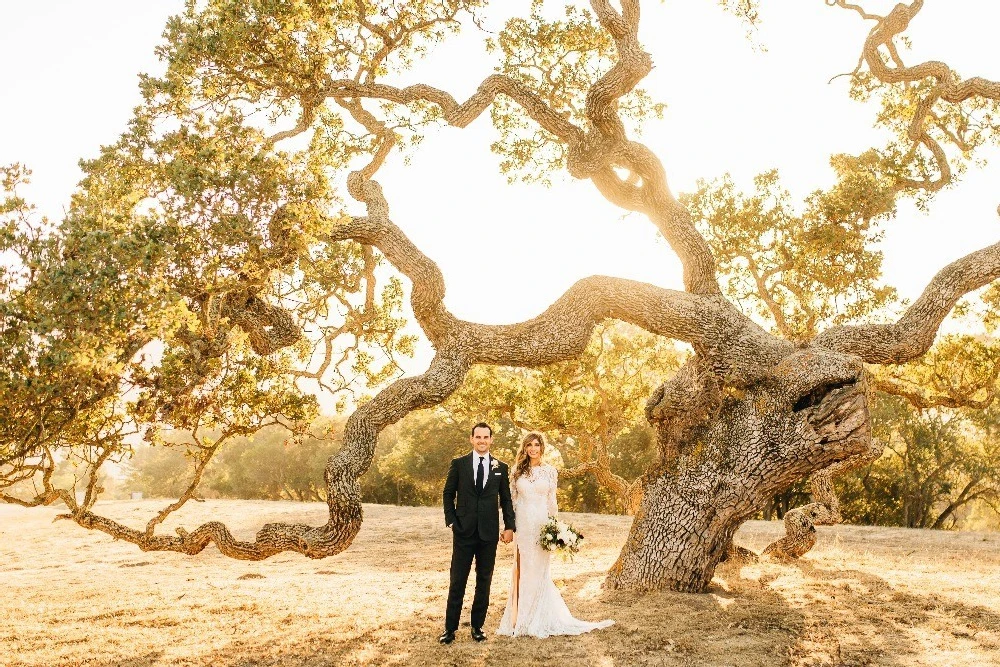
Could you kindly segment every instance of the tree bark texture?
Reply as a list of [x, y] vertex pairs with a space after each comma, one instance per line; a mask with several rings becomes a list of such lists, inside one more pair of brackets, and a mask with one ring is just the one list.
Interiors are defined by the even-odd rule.
[[[665, 588], [688, 592], [704, 591], [712, 577], [716, 566], [728, 553], [737, 527], [762, 508], [771, 497], [812, 472], [866, 452], [870, 441], [867, 395], [860, 360], [835, 353], [798, 350], [782, 361], [769, 377], [745, 388], [717, 385], [707, 391], [716, 393], [706, 402], [704, 383], [697, 383], [698, 369], [687, 372], [693, 394], [684, 395], [675, 388], [665, 398], [683, 396], [681, 404], [663, 405], [664, 395], [647, 411], [655, 422], [668, 427], [661, 430], [661, 465], [647, 475], [642, 503], [622, 552], [606, 580], [611, 588], [642, 590]], [[702, 403], [702, 410], [685, 413], [683, 404]]]

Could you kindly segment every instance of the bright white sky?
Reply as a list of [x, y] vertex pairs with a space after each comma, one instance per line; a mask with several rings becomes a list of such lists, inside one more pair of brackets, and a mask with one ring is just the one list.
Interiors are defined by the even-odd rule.
[[[787, 187], [798, 197], [831, 183], [830, 153], [860, 151], [878, 141], [871, 125], [875, 110], [848, 99], [846, 78], [827, 80], [854, 67], [869, 25], [853, 12], [827, 7], [822, 0], [765, 0], [755, 40], [768, 50], [754, 49], [744, 38], [745, 27], [710, 0], [669, 0], [644, 3], [643, 41], [657, 66], [645, 83], [655, 98], [668, 104], [666, 118], [651, 125], [643, 139], [663, 158], [675, 193], [693, 189], [696, 180], [731, 172], [738, 183], [748, 186], [754, 174], [777, 166]], [[384, 169], [380, 179], [393, 207], [393, 218], [444, 271], [448, 289], [447, 304], [459, 317], [484, 322], [510, 322], [536, 315], [576, 280], [590, 274], [615, 275], [680, 288], [679, 263], [645, 218], [623, 215], [601, 198], [591, 184], [566, 180], [549, 189], [539, 186], [507, 186], [488, 147], [494, 137], [487, 113], [469, 128], [433, 130], [408, 168], [397, 162]], [[0, 109], [0, 162], [24, 161], [35, 172], [30, 196], [49, 217], [58, 217], [80, 175], [76, 162], [118, 137], [139, 99], [136, 74], [161, 70], [153, 53], [167, 16], [180, 11], [183, 0], [42, 0], [5, 4], [0, 11], [0, 62], [5, 62]], [[937, 270], [949, 261], [997, 240], [1000, 166], [996, 159], [987, 168], [972, 170], [955, 190], [940, 195], [926, 217], [906, 206], [885, 235], [886, 280], [913, 299]], [[942, 59], [966, 75], [1000, 79], [1000, 52], [993, 45], [1000, 18], [1000, 4], [978, 0], [930, 0], [910, 32], [915, 48], [909, 59]], [[443, 45], [409, 80], [436, 84], [463, 100], [493, 68], [481, 55], [481, 37], [470, 33], [464, 41]], [[492, 3], [510, 12], [529, 3], [524, 0], [505, 0]], [[890, 2], [863, 2], [872, 11], [885, 11]]]

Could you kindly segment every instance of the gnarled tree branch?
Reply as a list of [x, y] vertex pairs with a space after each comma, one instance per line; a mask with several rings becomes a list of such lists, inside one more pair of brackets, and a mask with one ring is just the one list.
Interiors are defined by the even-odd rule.
[[[933, 192], [940, 190], [951, 182], [952, 174], [947, 155], [939, 142], [930, 135], [927, 128], [928, 120], [935, 124], [934, 106], [940, 100], [956, 105], [975, 97], [1000, 101], [1000, 83], [980, 77], [960, 79], [946, 63], [939, 61], [927, 61], [911, 66], [904, 65], [893, 40], [906, 30], [913, 19], [923, 7], [923, 0], [915, 0], [911, 4], [899, 3], [885, 16], [868, 15], [863, 9], [844, 0], [828, 0], [828, 4], [835, 5], [858, 12], [863, 18], [876, 21], [863, 46], [862, 57], [872, 75], [885, 84], [913, 84], [932, 78], [936, 83], [918, 100], [907, 131], [908, 138], [916, 145], [922, 145], [931, 153], [940, 172], [936, 179], [928, 180], [900, 179], [894, 186], [896, 190], [911, 189]], [[880, 51], [883, 47], [887, 50], [892, 67], [885, 61]], [[956, 145], [966, 150], [961, 141], [955, 141]]]
[[934, 277], [920, 296], [895, 324], [856, 325], [833, 327], [814, 338], [815, 345], [859, 356], [866, 362], [876, 364], [901, 364], [918, 358], [929, 350], [942, 322], [963, 295], [987, 285], [1000, 277], [1000, 243], [973, 252], [941, 269]]

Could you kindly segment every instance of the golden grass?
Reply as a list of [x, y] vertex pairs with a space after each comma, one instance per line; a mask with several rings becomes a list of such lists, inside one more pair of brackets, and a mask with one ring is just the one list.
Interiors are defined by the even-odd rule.
[[[614, 618], [616, 626], [580, 637], [544, 639], [492, 637], [482, 645], [468, 638], [468, 597], [458, 642], [446, 648], [435, 643], [443, 623], [451, 538], [437, 509], [366, 505], [366, 522], [353, 547], [338, 557], [316, 561], [287, 553], [257, 564], [226, 559], [210, 548], [197, 557], [140, 552], [133, 546], [52, 518], [59, 510], [0, 506], [0, 666], [276, 665], [644, 665], [1000, 665], [1000, 535], [841, 526], [821, 529], [818, 546], [801, 561], [789, 564], [768, 561], [739, 568], [722, 566], [708, 594], [653, 593], [639, 596], [602, 591], [599, 584], [627, 534], [627, 516], [567, 515], [588, 537], [588, 547], [572, 562], [555, 561], [553, 571], [576, 616], [592, 620]], [[208, 518], [220, 518], [245, 540], [269, 521], [324, 522], [325, 504], [254, 501], [209, 501], [189, 504], [168, 524], [191, 527]], [[487, 631], [490, 635], [497, 625], [507, 596], [512, 549], [500, 544]], [[139, 527], [161, 505], [154, 501], [101, 503], [99, 511]], [[778, 522], [750, 522], [738, 533], [737, 542], [759, 551], [783, 530]]]

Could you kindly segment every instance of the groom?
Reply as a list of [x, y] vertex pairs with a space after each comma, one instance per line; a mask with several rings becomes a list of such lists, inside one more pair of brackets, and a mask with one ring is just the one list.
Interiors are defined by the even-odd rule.
[[[453, 530], [453, 548], [444, 634], [439, 637], [440, 644], [449, 644], [454, 641], [468, 578], [473, 558], [476, 562], [476, 588], [471, 612], [472, 638], [479, 642], [487, 639], [482, 630], [487, 611], [498, 540], [508, 543], [512, 541], [515, 528], [515, 518], [510, 495], [508, 466], [491, 456], [489, 452], [492, 442], [492, 428], [481, 421], [472, 428], [470, 440], [473, 451], [469, 454], [452, 460], [443, 492], [443, 500], [446, 525]], [[498, 506], [502, 510], [505, 530], [500, 535]]]

